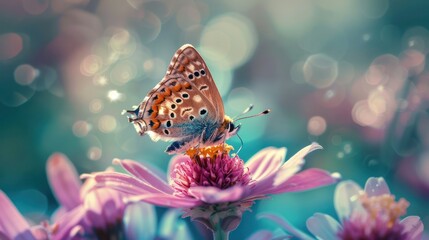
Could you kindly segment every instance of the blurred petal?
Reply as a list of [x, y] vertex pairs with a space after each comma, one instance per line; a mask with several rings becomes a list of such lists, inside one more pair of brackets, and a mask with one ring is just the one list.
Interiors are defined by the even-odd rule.
[[80, 206], [70, 211], [60, 219], [58, 221], [58, 229], [52, 236], [52, 240], [56, 240], [68, 239], [73, 235], [77, 233], [72, 234], [73, 230], [78, 226], [82, 224], [84, 217], [85, 212], [84, 207]]
[[275, 222], [276, 223], [290, 234], [291, 234], [299, 239], [304, 240], [308, 240], [312, 239], [312, 238], [303, 232], [291, 225], [289, 222], [282, 218], [276, 215], [267, 213], [263, 213], [265, 214], [260, 214], [259, 213], [258, 218], [266, 218], [271, 220]]
[[131, 203], [126, 207], [123, 220], [124, 224], [124, 230], [126, 234], [126, 238], [129, 239], [152, 240], [156, 238], [155, 237], [157, 226], [157, 218], [155, 210], [153, 206], [149, 204], [142, 202], [134, 202], [136, 203]]
[[185, 155], [179, 155], [175, 156], [170, 160], [167, 173], [168, 179], [168, 183], [170, 184], [172, 180], [170, 179], [174, 178], [174, 174], [173, 172], [176, 165], [177, 164], [181, 164], [179, 163], [186, 162], [189, 158], [189, 156]]
[[32, 227], [31, 230], [32, 233], [35, 238], [35, 239], [40, 240], [49, 240], [50, 238], [50, 236], [46, 228], [45, 228], [41, 226], [34, 226], [36, 227]]
[[121, 195], [117, 191], [107, 188], [100, 188], [92, 191], [86, 195], [84, 203], [84, 208], [86, 212], [85, 217], [86, 221], [88, 221], [89, 225], [98, 228], [106, 228], [110, 225], [115, 224], [117, 220], [121, 219], [123, 215], [124, 205]]
[[187, 207], [193, 207], [198, 205], [201, 204], [201, 201], [197, 199], [193, 198], [185, 197], [177, 197], [175, 196], [162, 193], [155, 193], [151, 194], [143, 194], [127, 198], [129, 202], [135, 202], [142, 201], [153, 204], [159, 206], [178, 208]]
[[65, 155], [59, 153], [55, 153], [50, 156], [47, 162], [47, 174], [50, 186], [58, 202], [68, 210], [72, 209], [81, 203], [79, 196], [79, 191], [82, 185], [75, 168]]
[[312, 144], [302, 149], [292, 157], [283, 164], [283, 165], [278, 172], [274, 180], [274, 187], [283, 183], [300, 170], [305, 161], [304, 158], [305, 156], [315, 150], [322, 149], [323, 149], [320, 145], [316, 143], [312, 143]]
[[253, 180], [257, 181], [266, 177], [274, 173], [279, 169], [285, 158], [286, 152], [286, 148], [282, 148], [278, 149], [273, 147], [269, 147], [260, 151], [254, 155], [251, 159], [246, 162], [245, 167], [248, 168]]
[[260, 230], [251, 235], [247, 240], [271, 240], [273, 236], [274, 235], [270, 232], [272, 231], [264, 230]]
[[160, 237], [164, 237], [167, 238], [175, 234], [175, 226], [178, 219], [181, 215], [181, 210], [175, 209], [169, 209], [169, 210], [165, 212], [160, 222], [160, 224], [159, 233]]
[[340, 224], [333, 218], [330, 216], [325, 214], [317, 213], [310, 217], [306, 222], [308, 230], [315, 236], [319, 239], [326, 240], [333, 240], [338, 239], [337, 234], [337, 233], [341, 228]]
[[327, 172], [323, 170], [315, 168], [311, 168], [313, 169], [308, 169], [298, 173], [289, 178], [288, 180], [280, 185], [273, 188], [265, 192], [266, 194], [279, 193], [292, 192], [299, 191], [303, 191], [328, 185], [338, 182], [338, 178]]
[[378, 178], [372, 177], [367, 180], [364, 190], [367, 193], [368, 197], [377, 196], [385, 194], [390, 194], [390, 191], [388, 186], [384, 179], [381, 177]]
[[0, 232], [4, 235], [11, 239], [26, 240], [35, 239], [30, 230], [30, 226], [20, 213], [19, 213], [17, 209], [6, 195], [4, 192], [0, 191], [0, 207], [1, 211], [0, 218]]
[[334, 204], [338, 217], [341, 222], [345, 219], [349, 217], [353, 210], [358, 208], [360, 206], [360, 202], [358, 201], [358, 197], [362, 190], [361, 187], [354, 182], [349, 180], [343, 181], [338, 184], [335, 191], [334, 196]]
[[121, 164], [121, 166], [131, 174], [136, 177], [148, 183], [158, 189], [164, 192], [168, 193], [172, 193], [173, 189], [168, 185], [166, 181], [162, 179], [144, 165], [143, 165], [131, 160], [118, 160], [114, 161], [117, 162]]
[[220, 189], [216, 187], [190, 187], [188, 191], [190, 195], [207, 203], [214, 203], [231, 202], [236, 201], [240, 199], [243, 193], [244, 188], [240, 186], [236, 185], [235, 186], [225, 189]]
[[424, 226], [422, 222], [418, 216], [409, 216], [400, 221], [402, 222], [401, 223], [404, 227], [404, 232], [408, 232], [408, 240], [418, 240], [422, 239], [423, 229], [424, 231]]

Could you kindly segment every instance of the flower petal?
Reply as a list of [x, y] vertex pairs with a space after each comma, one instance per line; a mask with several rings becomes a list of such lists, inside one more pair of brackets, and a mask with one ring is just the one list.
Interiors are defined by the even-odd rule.
[[283, 183], [300, 170], [301, 170], [302, 166], [305, 162], [304, 157], [308, 154], [315, 150], [322, 149], [323, 149], [320, 145], [316, 143], [313, 143], [305, 147], [284, 163], [279, 170], [274, 180], [274, 187]]
[[271, 240], [273, 237], [273, 233], [272, 235], [271, 231], [265, 230], [261, 230], [252, 234], [247, 240]]
[[142, 202], [134, 202], [136, 203], [131, 203], [126, 207], [124, 215], [124, 228], [126, 235], [126, 239], [132, 239], [151, 240], [155, 239], [155, 237], [157, 226], [157, 217], [155, 209], [152, 205]]
[[114, 161], [121, 164], [121, 166], [131, 174], [136, 177], [148, 183], [158, 189], [164, 192], [171, 193], [173, 192], [173, 189], [168, 185], [166, 181], [162, 179], [149, 168], [146, 165], [140, 164], [134, 161], [130, 160], [123, 160], [115, 159]]
[[72, 209], [81, 203], [79, 196], [79, 191], [82, 184], [79, 178], [76, 170], [73, 165], [68, 158], [64, 155], [60, 153], [55, 153], [50, 156], [47, 162], [47, 174], [50, 186], [58, 202], [68, 210]]
[[294, 175], [280, 185], [274, 187], [264, 192], [266, 194], [275, 194], [287, 192], [303, 191], [328, 185], [338, 182], [338, 179], [335, 174], [331, 174], [323, 170], [315, 168], [311, 168], [313, 169], [308, 169], [298, 173]]
[[81, 205], [68, 212], [68, 213], [59, 219], [57, 223], [58, 227], [57, 231], [53, 232], [52, 239], [54, 240], [69, 239], [72, 235], [72, 231], [78, 226], [83, 224], [85, 211], [82, 205]]
[[102, 186], [109, 187], [127, 194], [136, 195], [147, 193], [163, 193], [163, 192], [148, 184], [132, 176], [125, 174], [113, 172], [106, 172], [102, 173], [98, 173], [93, 175], [96, 182], [97, 182], [97, 186], [102, 187]]
[[85, 196], [84, 204], [85, 214], [85, 219], [89, 226], [97, 228], [105, 228], [116, 223], [117, 219], [122, 219], [123, 211], [125, 206], [122, 200], [122, 195], [118, 191], [108, 188], [97, 188], [90, 192]]
[[309, 231], [315, 236], [319, 239], [326, 240], [331, 240], [340, 239], [337, 237], [337, 233], [341, 228], [340, 224], [335, 220], [335, 219], [328, 215], [319, 213], [315, 213], [314, 215], [307, 220], [306, 224]]
[[390, 191], [388, 186], [384, 179], [385, 178], [380, 177], [378, 178], [372, 177], [367, 180], [364, 190], [367, 193], [368, 197], [377, 196], [385, 194], [390, 194]]
[[160, 222], [159, 235], [160, 238], [165, 239], [179, 240], [182, 239], [193, 239], [190, 231], [186, 223], [180, 219], [181, 211], [177, 209], [171, 209], [164, 213], [164, 214]]
[[408, 233], [407, 238], [408, 236], [407, 240], [420, 240], [422, 237], [424, 226], [422, 222], [418, 216], [409, 216], [405, 218], [400, 222], [404, 227], [404, 232], [406, 232]]
[[311, 240], [312, 238], [292, 225], [286, 220], [276, 215], [267, 213], [263, 213], [265, 214], [260, 214], [256, 217], [259, 218], [266, 218], [271, 220], [278, 224], [281, 227], [287, 232], [290, 234], [291, 234], [297, 238], [303, 240]]
[[31, 230], [32, 233], [35, 238], [35, 239], [40, 240], [49, 240], [50, 238], [49, 232], [48, 231], [45, 227], [38, 225], [39, 226], [32, 227]]
[[361, 207], [361, 205], [358, 199], [358, 195], [362, 192], [362, 188], [354, 182], [350, 180], [346, 180], [348, 181], [343, 181], [338, 184], [335, 191], [334, 196], [334, 204], [338, 217], [341, 222], [349, 217], [354, 210]]
[[1, 211], [0, 218], [0, 232], [4, 235], [11, 239], [19, 239], [26, 240], [35, 239], [30, 230], [30, 226], [10, 200], [4, 192], [0, 191], [0, 207]]
[[286, 152], [286, 148], [282, 148], [278, 149], [273, 147], [270, 147], [263, 149], [257, 153], [249, 160], [244, 165], [248, 168], [253, 180], [257, 181], [266, 177], [274, 173], [279, 169], [285, 158]]
[[216, 187], [200, 187], [202, 186], [194, 187], [190, 187], [188, 191], [189, 194], [194, 197], [203, 201], [204, 202], [213, 204], [214, 203], [231, 202], [239, 200], [243, 194], [244, 188], [241, 186], [236, 185], [236, 186], [231, 187], [226, 189], [220, 189]]
[[163, 193], [145, 193], [147, 194], [143, 194], [135, 196], [129, 197], [127, 200], [130, 202], [135, 202], [142, 201], [153, 204], [158, 206], [169, 207], [177, 208], [188, 207], [192, 207], [200, 205], [202, 203], [200, 200], [193, 198], [185, 197], [181, 197], [170, 195]]
[[168, 179], [168, 183], [170, 184], [174, 178], [175, 177], [174, 173], [174, 169], [176, 165], [177, 164], [181, 164], [179, 163], [185, 162], [190, 159], [188, 155], [179, 155], [175, 156], [170, 160], [167, 173]]

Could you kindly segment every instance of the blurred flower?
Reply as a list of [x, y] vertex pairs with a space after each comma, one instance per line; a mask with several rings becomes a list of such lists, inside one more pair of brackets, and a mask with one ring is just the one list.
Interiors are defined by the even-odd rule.
[[43, 226], [39, 225], [32, 228], [19, 212], [11, 201], [4, 192], [0, 190], [0, 207], [1, 211], [0, 218], [0, 239], [9, 240], [15, 239], [36, 240], [45, 240], [50, 239], [49, 233], [48, 229]]
[[300, 151], [288, 161], [283, 163], [286, 152], [285, 148], [278, 149], [271, 147], [265, 149], [257, 153], [245, 164], [238, 156], [232, 157], [219, 146], [203, 149], [198, 154], [182, 155], [174, 157], [170, 163], [168, 174], [169, 178], [168, 183], [163, 179], [162, 174], [152, 171], [148, 167], [131, 160], [114, 160], [132, 175], [112, 172], [106, 172], [93, 175], [99, 187], [109, 187], [131, 195], [130, 201], [145, 201], [156, 205], [177, 208], [184, 208], [185, 216], [202, 223], [214, 232], [216, 239], [227, 236], [229, 232], [237, 228], [241, 220], [243, 212], [251, 207], [255, 200], [266, 198], [270, 194], [276, 194], [288, 192], [308, 190], [337, 182], [336, 177], [320, 169], [309, 169], [299, 172], [304, 162], [304, 157], [315, 149], [322, 149], [320, 145], [313, 143]]
[[[312, 234], [318, 239], [323, 240], [349, 240], [356, 239], [379, 240], [385, 239], [396, 240], [417, 240], [421, 239], [423, 231], [423, 224], [418, 216], [410, 216], [400, 220], [400, 217], [404, 215], [409, 204], [403, 197], [399, 201], [395, 201], [395, 197], [391, 195], [388, 186], [383, 178], [376, 178], [372, 177], [367, 180], [364, 191], [354, 181], [343, 181], [337, 185], [335, 193], [335, 207], [341, 223], [337, 222], [335, 219], [328, 215], [319, 213], [315, 214], [307, 220], [307, 227]], [[266, 218], [275, 222], [292, 235], [300, 239], [307, 240], [314, 239], [294, 227], [287, 221], [273, 214], [261, 214], [260, 217]], [[259, 238], [262, 239], [271, 239], [269, 238]], [[254, 234], [263, 234], [258, 232]]]
[[[89, 177], [82, 186], [75, 169], [66, 156], [56, 153], [51, 156], [47, 165], [48, 178], [54, 193], [61, 205], [54, 217], [56, 230], [53, 233], [53, 239], [80, 239], [84, 238], [109, 239], [154, 239], [156, 235], [156, 214], [153, 206], [142, 202], [129, 204], [125, 204], [123, 200], [124, 194], [115, 190], [108, 188], [94, 188], [95, 181]], [[170, 220], [161, 226], [167, 228], [174, 229], [173, 225], [180, 229], [181, 236], [189, 236], [185, 223], [176, 223], [177, 215], [166, 215]], [[176, 235], [164, 233], [166, 239], [175, 239]]]

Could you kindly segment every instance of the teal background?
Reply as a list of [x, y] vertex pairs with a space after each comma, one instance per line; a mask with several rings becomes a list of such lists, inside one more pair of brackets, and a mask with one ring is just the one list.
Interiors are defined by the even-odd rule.
[[[408, 215], [419, 215], [425, 224], [429, 225], [429, 210], [426, 204], [429, 196], [429, 107], [429, 77], [424, 58], [429, 51], [429, 5], [426, 1], [350, 0], [189, 1], [102, 0], [98, 1], [24, 0], [14, 1], [0, 0], [0, 188], [7, 193], [25, 216], [36, 223], [46, 218], [57, 206], [46, 179], [45, 162], [52, 153], [61, 152], [67, 155], [81, 173], [103, 170], [109, 166], [113, 158], [130, 158], [166, 169], [170, 157], [163, 152], [168, 143], [153, 142], [147, 137], [140, 137], [120, 112], [140, 103], [150, 89], [162, 79], [170, 60], [177, 48], [186, 43], [195, 45], [207, 62], [224, 101], [225, 112], [233, 117], [253, 103], [257, 112], [269, 107], [273, 112], [266, 116], [243, 120], [240, 135], [245, 143], [239, 155], [245, 160], [266, 146], [287, 147], [289, 157], [315, 140], [325, 148], [308, 156], [305, 167], [317, 167], [340, 173], [344, 179], [351, 179], [363, 186], [367, 178], [373, 176], [385, 177], [393, 193], [410, 201]], [[260, 229], [276, 229], [269, 221], [256, 219], [257, 213], [268, 212], [279, 214], [301, 229], [305, 229], [305, 220], [317, 211], [335, 215], [332, 199], [335, 186], [310, 191], [278, 195], [259, 202], [245, 216], [239, 228], [231, 234], [233, 239], [241, 239]], [[236, 137], [229, 141], [237, 150], [241, 144]]]

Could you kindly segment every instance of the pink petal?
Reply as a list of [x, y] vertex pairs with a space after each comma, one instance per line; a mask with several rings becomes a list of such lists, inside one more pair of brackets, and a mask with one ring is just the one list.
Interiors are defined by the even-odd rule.
[[81, 203], [79, 196], [79, 191], [81, 187], [81, 182], [79, 178], [75, 168], [65, 155], [58, 153], [54, 153], [49, 157], [47, 164], [47, 174], [51, 188], [58, 202], [68, 210], [72, 209]]
[[107, 188], [98, 188], [88, 193], [85, 197], [84, 203], [84, 207], [86, 214], [85, 218], [88, 224], [93, 227], [100, 228], [105, 228], [110, 225], [114, 224], [118, 219], [122, 219], [124, 209], [125, 205], [122, 200], [122, 197], [120, 193], [114, 190]]
[[45, 227], [39, 226], [34, 226], [36, 227], [32, 227], [31, 230], [32, 233], [35, 238], [35, 239], [40, 240], [49, 240], [50, 238], [49, 232], [48, 231]]
[[332, 184], [338, 182], [338, 178], [327, 172], [323, 170], [315, 168], [311, 168], [313, 169], [308, 169], [298, 173], [289, 178], [286, 182], [284, 182], [280, 185], [274, 187], [270, 189], [267, 189], [266, 194], [273, 194], [289, 192], [302, 191], [308, 190]]
[[409, 216], [402, 220], [401, 219], [401, 223], [404, 227], [404, 232], [406, 232], [408, 233], [407, 240], [421, 240], [424, 228], [424, 227], [422, 222], [418, 216]]
[[144, 194], [136, 196], [130, 197], [129, 196], [128, 201], [133, 202], [142, 201], [153, 204], [158, 206], [169, 207], [177, 208], [188, 207], [194, 207], [199, 205], [202, 203], [200, 200], [192, 198], [186, 197], [181, 197], [170, 195], [163, 193], [156, 193], [152, 194]]
[[324, 240], [331, 240], [340, 239], [337, 237], [337, 233], [341, 228], [340, 224], [335, 220], [335, 219], [328, 215], [319, 213], [317, 213], [310, 217], [306, 222], [308, 230], [315, 236], [319, 239]]
[[343, 181], [338, 184], [335, 191], [334, 198], [334, 204], [338, 217], [341, 222], [345, 219], [349, 218], [352, 212], [359, 208], [361, 208], [361, 204], [358, 200], [358, 196], [362, 191], [361, 187], [352, 181], [348, 180], [349, 181]]
[[312, 143], [312, 144], [302, 149], [292, 157], [283, 164], [283, 165], [278, 172], [274, 181], [275, 186], [279, 185], [283, 183], [287, 180], [294, 174], [301, 170], [302, 166], [305, 162], [304, 157], [308, 154], [315, 150], [322, 149], [323, 149], [320, 145], [316, 143]]
[[0, 218], [0, 233], [1, 233], [11, 239], [21, 239], [26, 240], [35, 239], [30, 230], [30, 226], [10, 200], [4, 192], [0, 191], [0, 207], [1, 211]]
[[384, 179], [385, 178], [380, 177], [378, 178], [372, 177], [367, 180], [367, 181], [364, 189], [367, 194], [369, 197], [382, 195], [385, 194], [390, 194], [390, 191], [388, 186]]
[[190, 187], [188, 191], [189, 194], [194, 197], [204, 202], [213, 204], [214, 203], [233, 202], [239, 200], [243, 194], [244, 188], [241, 186], [236, 185], [236, 186], [231, 187], [226, 189], [220, 189], [216, 187], [200, 187], [202, 186], [194, 187]]
[[264, 213], [265, 214], [260, 214], [259, 213], [258, 218], [266, 218], [272, 220], [289, 233], [293, 235], [295, 237], [302, 240], [308, 240], [312, 239], [311, 237], [306, 234], [290, 224], [288, 221], [276, 215], [272, 214]]
[[77, 226], [82, 225], [82, 224], [84, 217], [85, 211], [83, 207], [84, 206], [79, 206], [74, 209], [68, 212], [68, 213], [58, 220], [57, 225], [58, 223], [58, 230], [52, 235], [52, 239], [55, 240], [70, 239], [70, 237], [75, 234], [72, 234], [73, 229], [76, 229]]
[[97, 173], [94, 177], [99, 187], [103, 186], [107, 187], [112, 188], [125, 193], [134, 195], [138, 195], [146, 193], [163, 193], [155, 187], [148, 184], [134, 177], [125, 174], [113, 172], [106, 172], [104, 173]]
[[168, 178], [168, 183], [171, 183], [172, 180], [170, 179], [175, 178], [174, 171], [174, 169], [176, 165], [189, 160], [190, 159], [188, 155], [178, 155], [174, 157], [170, 160], [170, 162], [168, 168], [167, 174]]
[[116, 162], [120, 163], [123, 168], [136, 177], [148, 183], [158, 189], [164, 192], [168, 193], [172, 193], [173, 189], [163, 180], [147, 167], [134, 161], [130, 160], [116, 160]]
[[276, 172], [284, 161], [286, 153], [286, 149], [282, 148], [278, 149], [273, 147], [269, 147], [260, 151], [254, 155], [251, 159], [246, 162], [245, 167], [248, 168], [253, 180], [257, 181], [266, 177]]

